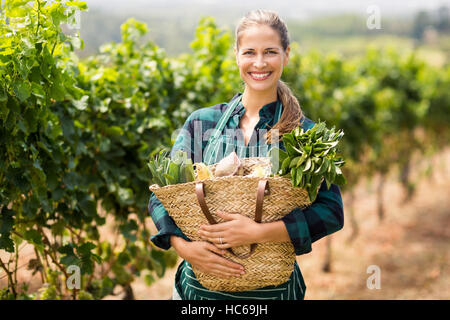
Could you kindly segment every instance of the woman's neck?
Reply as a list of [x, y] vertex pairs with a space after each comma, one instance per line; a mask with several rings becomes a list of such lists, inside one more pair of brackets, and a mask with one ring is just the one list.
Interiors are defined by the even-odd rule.
[[276, 88], [274, 91], [266, 92], [253, 92], [246, 87], [243, 94], [242, 99], [242, 103], [246, 110], [247, 115], [250, 116], [258, 115], [259, 111], [264, 105], [268, 104], [277, 100], [277, 93]]

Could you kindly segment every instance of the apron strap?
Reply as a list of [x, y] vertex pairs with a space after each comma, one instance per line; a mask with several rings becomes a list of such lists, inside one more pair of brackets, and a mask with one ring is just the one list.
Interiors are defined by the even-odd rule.
[[216, 143], [219, 139], [226, 124], [231, 114], [235, 109], [242, 99], [242, 95], [237, 98], [237, 99], [233, 100], [229, 107], [222, 116], [216, 126], [212, 135], [208, 141], [206, 148], [205, 146], [204, 158], [204, 162], [208, 165], [212, 164], [213, 158], [215, 155], [214, 151], [215, 151], [217, 143]]

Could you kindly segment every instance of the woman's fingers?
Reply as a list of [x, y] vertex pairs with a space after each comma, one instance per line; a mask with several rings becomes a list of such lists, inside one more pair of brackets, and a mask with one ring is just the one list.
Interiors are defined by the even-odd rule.
[[221, 222], [223, 223], [219, 223], [212, 225], [203, 225], [200, 227], [200, 231], [201, 230], [209, 232], [215, 232], [226, 231], [229, 227], [230, 229], [230, 223], [228, 222]]
[[222, 211], [217, 211], [217, 215], [225, 220], [229, 221], [234, 220], [238, 218], [238, 214], [232, 214]]
[[209, 250], [221, 256], [225, 253], [225, 250], [222, 250], [220, 249], [216, 246], [212, 244], [208, 243], [206, 243], [208, 250]]
[[238, 277], [244, 274], [245, 272], [241, 270], [237, 270], [225, 267], [225, 266], [219, 264], [217, 265], [216, 266], [216, 272], [220, 273], [223, 276], [231, 276]]
[[234, 244], [230, 243], [230, 239], [227, 240], [225, 236], [220, 236], [221, 233], [214, 233], [202, 231], [199, 231], [199, 234], [202, 239], [208, 241], [212, 243], [218, 248], [223, 250], [225, 249], [232, 248]]
[[[226, 274], [231, 275], [241, 275], [245, 273], [244, 267], [241, 265], [231, 261], [221, 256], [215, 256], [217, 257], [212, 257], [212, 259], [211, 263], [214, 264], [214, 269], [218, 270]], [[209, 244], [208, 245], [208, 249], [213, 252], [220, 254], [224, 254], [224, 250], [222, 250], [218, 249], [215, 245]]]
[[229, 243], [226, 243], [222, 244], [215, 244], [216, 247], [222, 250], [223, 250], [227, 249], [232, 248], [232, 244], [231, 246]]
[[200, 230], [198, 232], [199, 234], [202, 238], [214, 243], [219, 244], [223, 244], [224, 242], [223, 236], [221, 236], [219, 232], [212, 232]]

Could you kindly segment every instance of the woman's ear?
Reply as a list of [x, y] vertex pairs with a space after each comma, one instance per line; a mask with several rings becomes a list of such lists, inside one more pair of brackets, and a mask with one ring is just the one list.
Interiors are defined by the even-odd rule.
[[236, 62], [237, 66], [239, 66], [238, 53], [237, 49], [238, 48], [234, 47], [234, 53], [236, 58]]
[[286, 66], [289, 61], [290, 47], [291, 46], [288, 46], [285, 51], [285, 58], [283, 64], [283, 66]]

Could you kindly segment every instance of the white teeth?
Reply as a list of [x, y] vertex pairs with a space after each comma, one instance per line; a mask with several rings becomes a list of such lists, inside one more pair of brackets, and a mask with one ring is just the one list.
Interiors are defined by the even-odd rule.
[[263, 78], [269, 75], [271, 73], [259, 74], [251, 73], [252, 76], [256, 78]]

